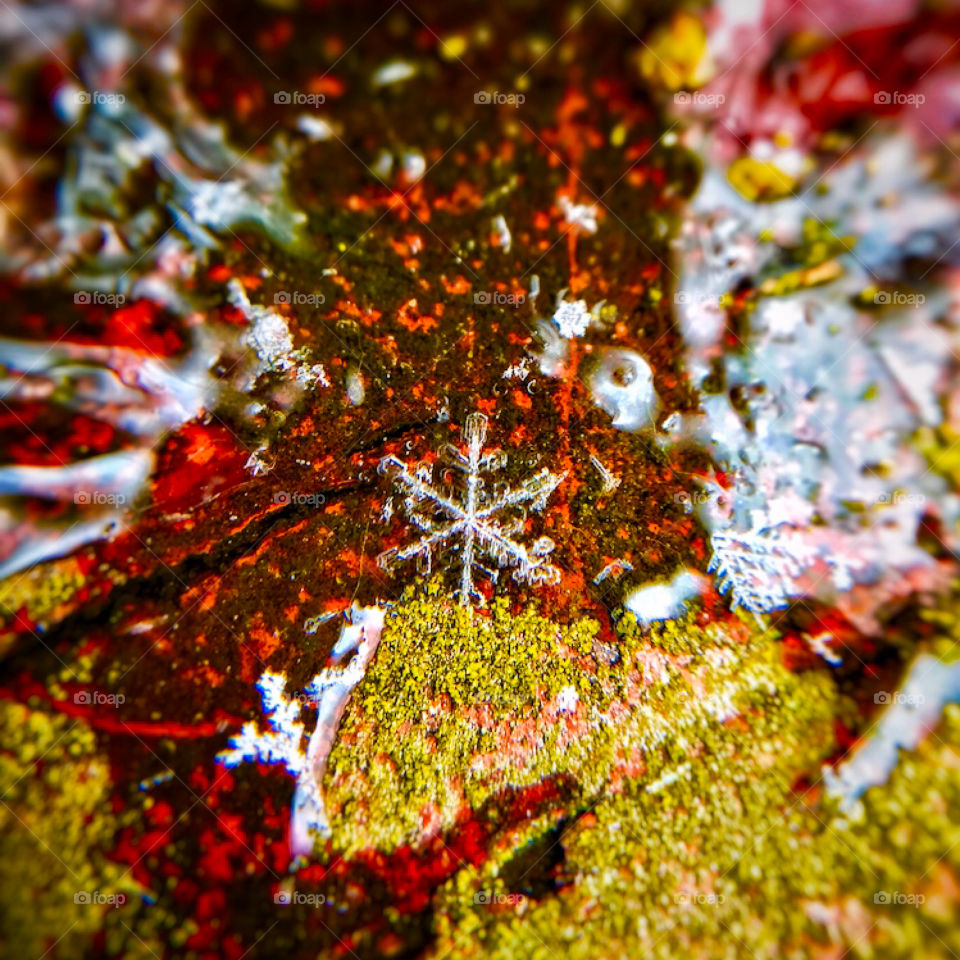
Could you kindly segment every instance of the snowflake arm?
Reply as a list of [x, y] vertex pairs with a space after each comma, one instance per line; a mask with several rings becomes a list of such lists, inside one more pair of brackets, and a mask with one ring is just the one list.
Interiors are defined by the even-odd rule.
[[796, 537], [785, 537], [778, 529], [764, 530], [735, 531], [714, 534], [712, 538], [713, 554], [708, 571], [718, 573], [717, 584], [720, 593], [731, 593], [734, 608], [741, 607], [756, 614], [783, 608], [791, 598], [802, 592], [796, 584], [796, 579], [817, 560], [817, 548]]
[[404, 463], [394, 456], [390, 455], [381, 460], [379, 470], [406, 489], [408, 495], [408, 509], [411, 501], [431, 501], [444, 510], [452, 517], [460, 517], [464, 512], [459, 505], [443, 496], [433, 484], [429, 474], [429, 468], [424, 468], [427, 472], [426, 476], [421, 476], [420, 471], [413, 475]]
[[243, 761], [258, 761], [268, 763], [283, 763], [291, 773], [297, 776], [303, 769], [307, 759], [301, 748], [305, 725], [299, 720], [301, 706], [299, 701], [287, 699], [285, 692], [286, 678], [284, 674], [266, 671], [258, 681], [264, 712], [273, 731], [262, 732], [254, 722], [245, 723], [240, 732], [231, 739], [230, 749], [220, 753], [217, 758], [228, 767], [236, 766]]
[[538, 511], [544, 508], [551, 494], [566, 477], [566, 473], [559, 475], [552, 474], [548, 469], [544, 468], [541, 472], [528, 480], [518, 487], [510, 488], [498, 498], [494, 503], [477, 512], [477, 517], [482, 518], [494, 515], [507, 507], [529, 502], [532, 508]]
[[586, 233], [595, 233], [597, 229], [597, 220], [598, 210], [597, 205], [573, 203], [566, 195], [559, 198], [559, 205], [568, 224]]

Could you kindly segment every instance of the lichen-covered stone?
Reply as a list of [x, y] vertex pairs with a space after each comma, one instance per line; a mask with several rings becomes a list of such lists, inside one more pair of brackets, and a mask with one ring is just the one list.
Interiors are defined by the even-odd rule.
[[[0, 856], [5, 866], [0, 875], [0, 953], [12, 957], [76, 958], [92, 935], [103, 927], [107, 911], [121, 911], [142, 892], [121, 865], [106, 860], [117, 824], [110, 803], [110, 775], [107, 761], [98, 754], [94, 732], [80, 720], [4, 701], [0, 705], [0, 798]], [[65, 931], [54, 947], [53, 930]]]

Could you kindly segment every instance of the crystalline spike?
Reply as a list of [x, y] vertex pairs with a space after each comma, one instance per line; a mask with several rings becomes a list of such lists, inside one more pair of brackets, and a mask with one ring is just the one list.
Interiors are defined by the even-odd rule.
[[380, 568], [387, 572], [391, 572], [394, 567], [399, 563], [399, 550], [395, 547], [382, 552], [377, 558], [377, 563]]
[[445, 444], [440, 450], [440, 457], [453, 466], [465, 471], [469, 469], [469, 461], [456, 446], [449, 444]]
[[388, 455], [380, 460], [378, 467], [378, 471], [382, 474], [388, 476], [393, 476], [399, 471], [405, 469], [404, 464], [396, 457], [392, 455]]
[[474, 413], [469, 415], [466, 421], [463, 434], [466, 442], [471, 451], [475, 449], [478, 453], [482, 448], [486, 435], [488, 422], [488, 418], [484, 415], [480, 413]]

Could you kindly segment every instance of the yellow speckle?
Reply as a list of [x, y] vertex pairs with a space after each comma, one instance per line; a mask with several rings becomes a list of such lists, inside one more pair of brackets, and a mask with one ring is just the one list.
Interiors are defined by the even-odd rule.
[[650, 82], [672, 91], [701, 86], [710, 79], [714, 71], [707, 52], [706, 34], [698, 17], [682, 12], [675, 15], [669, 23], [657, 29], [646, 44], [641, 47], [639, 53], [639, 66], [642, 76]]
[[796, 186], [795, 181], [790, 175], [772, 163], [745, 156], [737, 159], [730, 165], [727, 174], [730, 183], [744, 197], [753, 201], [772, 201], [782, 199], [790, 195]]
[[468, 46], [467, 38], [461, 34], [454, 34], [443, 39], [440, 44], [439, 51], [442, 58], [449, 61], [462, 57], [466, 51]]

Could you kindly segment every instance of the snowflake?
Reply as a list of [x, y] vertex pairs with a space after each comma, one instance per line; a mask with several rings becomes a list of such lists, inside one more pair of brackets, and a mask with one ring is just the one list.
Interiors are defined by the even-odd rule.
[[717, 585], [721, 593], [732, 593], [733, 607], [742, 607], [756, 614], [785, 607], [790, 599], [802, 592], [795, 580], [815, 562], [818, 556], [818, 548], [796, 537], [785, 536], [779, 528], [715, 533], [712, 538], [713, 555], [707, 571], [718, 571]]
[[597, 219], [598, 209], [596, 205], [578, 204], [573, 203], [569, 198], [562, 196], [559, 201], [559, 205], [564, 214], [565, 219], [567, 223], [579, 229], [583, 232], [591, 234], [597, 232]]
[[464, 432], [467, 454], [448, 444], [441, 453], [451, 466], [465, 475], [465, 489], [460, 497], [433, 483], [431, 466], [422, 463], [412, 470], [395, 456], [384, 457], [379, 468], [406, 492], [404, 504], [411, 522], [424, 532], [424, 536], [408, 547], [388, 549], [377, 558], [379, 566], [390, 573], [403, 562], [417, 557], [422, 572], [430, 573], [435, 551], [458, 543], [461, 603], [468, 604], [472, 596], [482, 600], [472, 581], [475, 566], [496, 582], [499, 571], [481, 566], [477, 556], [486, 555], [500, 567], [515, 566], [513, 578], [538, 584], [559, 582], [560, 571], [546, 561], [555, 544], [547, 537], [541, 537], [529, 549], [512, 538], [523, 529], [527, 506], [537, 512], [544, 508], [549, 496], [566, 476], [552, 474], [545, 468], [515, 488], [508, 487], [492, 494], [486, 490], [482, 474], [498, 471], [506, 465], [506, 455], [500, 450], [482, 453], [488, 420], [482, 413], [468, 416]]
[[554, 312], [553, 319], [557, 326], [562, 337], [568, 339], [582, 336], [586, 331], [592, 321], [593, 317], [584, 300], [572, 301], [567, 301], [560, 299]]
[[502, 374], [502, 379], [509, 379], [514, 378], [522, 380], [526, 380], [530, 372], [530, 358], [526, 357], [508, 367]]
[[823, 658], [826, 662], [833, 666], [840, 666], [843, 662], [842, 657], [829, 645], [836, 640], [834, 635], [826, 630], [812, 635], [807, 633], [800, 634], [811, 651]]
[[620, 487], [622, 479], [611, 472], [596, 456], [591, 454], [590, 461], [600, 474], [603, 482], [601, 493], [605, 495], [611, 493]]
[[266, 447], [261, 447], [251, 453], [244, 465], [244, 469], [250, 470], [252, 476], [261, 476], [267, 474], [273, 469], [273, 464], [263, 456], [266, 452]]

